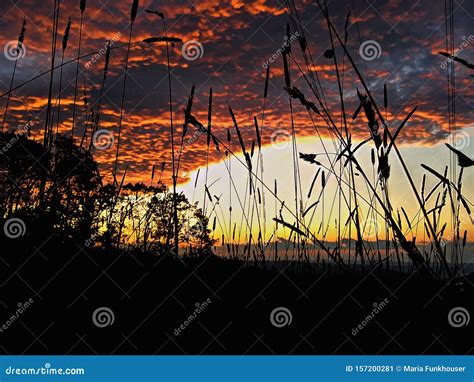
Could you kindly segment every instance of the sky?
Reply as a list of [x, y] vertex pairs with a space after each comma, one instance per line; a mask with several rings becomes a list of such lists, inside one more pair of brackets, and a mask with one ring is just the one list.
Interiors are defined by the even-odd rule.
[[[290, 107], [285, 85], [282, 59], [278, 52], [283, 43], [289, 18], [285, 3], [278, 0], [258, 0], [141, 1], [133, 27], [132, 42], [152, 36], [164, 36], [163, 25], [158, 15], [143, 12], [148, 9], [164, 12], [168, 36], [180, 38], [191, 50], [183, 50], [183, 43], [170, 48], [171, 80], [176, 140], [180, 141], [185, 107], [192, 86], [196, 85], [193, 114], [200, 122], [206, 123], [210, 87], [213, 92], [213, 133], [223, 141], [227, 141], [227, 130], [231, 135], [230, 149], [238, 155], [240, 147], [227, 106], [232, 106], [248, 151], [255, 140], [254, 115], [258, 119], [261, 129], [265, 184], [272, 190], [277, 179], [280, 198], [289, 205], [294, 202]], [[349, 12], [348, 49], [379, 105], [383, 104], [384, 84], [387, 88], [388, 109], [383, 111], [389, 127], [395, 129], [414, 107], [418, 107], [398, 138], [397, 142], [418, 186], [423, 172], [419, 164], [426, 163], [441, 173], [449, 162], [449, 152], [443, 143], [449, 141], [472, 157], [474, 103], [471, 70], [456, 65], [456, 136], [450, 135], [448, 124], [448, 106], [445, 58], [436, 53], [445, 49], [445, 10], [443, 1], [333, 1], [328, 2], [329, 15], [341, 35]], [[119, 175], [128, 166], [127, 181], [149, 183], [153, 165], [166, 164], [161, 180], [171, 185], [171, 152], [166, 51], [165, 45], [140, 43], [131, 47], [125, 96], [122, 138], [119, 156]], [[5, 93], [9, 88], [14, 62], [8, 54], [8, 48], [16, 43], [24, 16], [27, 22], [22, 58], [18, 60], [14, 82], [15, 86], [49, 69], [50, 63], [52, 13], [54, 1], [8, 0], [0, 3], [0, 34], [5, 49], [0, 58], [0, 92]], [[185, 136], [179, 175], [180, 188], [192, 199], [203, 202], [204, 186], [194, 187], [199, 172], [198, 184], [204, 180], [206, 162], [209, 157], [208, 179], [213, 182], [212, 193], [223, 198], [220, 207], [226, 213], [230, 204], [238, 203], [238, 195], [244, 200], [248, 173], [236, 158], [229, 160], [224, 151], [217, 152], [212, 144], [208, 154], [206, 137], [191, 127]], [[84, 13], [81, 52], [85, 54], [103, 49], [107, 40], [113, 40], [112, 48], [126, 43], [129, 35], [131, 1], [89, 0]], [[328, 106], [340, 127], [341, 118], [337, 81], [333, 60], [325, 57], [324, 52], [331, 47], [326, 23], [315, 1], [296, 1], [300, 20]], [[100, 129], [108, 130], [114, 141], [108, 150], [94, 150], [104, 175], [111, 174], [117, 142], [126, 48], [112, 49], [110, 67], [103, 98]], [[5, 126], [10, 130], [31, 120], [33, 136], [41, 136], [47, 98], [49, 76], [45, 75], [13, 92]], [[297, 153], [318, 153], [333, 144], [328, 131], [321, 119], [311, 119], [306, 109], [294, 101], [292, 106]], [[80, 62], [76, 136], [81, 136], [86, 119], [83, 99], [86, 92], [89, 107], [98, 101], [105, 58], [102, 54], [92, 62], [88, 57]], [[340, 65], [344, 65], [343, 88], [349, 130], [355, 143], [369, 137], [367, 122], [361, 114], [354, 122], [351, 117], [358, 104], [357, 91], [362, 85], [340, 47], [335, 46]], [[454, 46], [460, 49], [458, 56], [474, 62], [473, 1], [459, 1], [454, 4]], [[64, 54], [65, 62], [77, 56], [80, 17], [79, 0], [61, 1], [57, 61], [61, 61], [61, 39], [69, 17], [71, 21], [70, 39]], [[72, 63], [63, 68], [59, 131], [69, 136], [71, 129], [76, 65]], [[392, 154], [391, 196], [415, 217], [417, 206], [399, 163]], [[298, 192], [306, 194], [314, 176], [315, 166], [300, 162], [301, 185]], [[312, 101], [316, 102], [296, 65], [293, 61], [290, 70], [292, 82]], [[466, 197], [473, 197], [473, 169], [465, 169], [464, 178]], [[270, 77], [263, 124], [262, 113], [266, 67], [270, 63]], [[370, 168], [370, 143], [359, 152], [361, 162]], [[318, 207], [314, 220], [319, 224], [334, 217]], [[367, 57], [361, 47], [368, 42], [376, 48], [375, 56]], [[303, 63], [297, 40], [292, 49], [296, 62]], [[235, 184], [229, 193], [228, 164], [232, 166]], [[60, 78], [57, 70], [54, 79], [53, 97], [58, 96]], [[327, 183], [331, 194], [336, 194], [336, 183]], [[303, 201], [308, 206], [316, 200], [305, 197]], [[267, 214], [274, 201], [268, 199]], [[0, 101], [3, 108], [6, 100], [5, 95]], [[253, 159], [258, 167], [256, 153]]]

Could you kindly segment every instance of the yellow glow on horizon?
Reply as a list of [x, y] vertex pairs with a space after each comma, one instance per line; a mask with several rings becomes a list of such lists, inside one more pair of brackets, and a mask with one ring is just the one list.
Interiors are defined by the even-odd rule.
[[[227, 242], [248, 242], [248, 232], [252, 232], [254, 244], [261, 228], [264, 243], [274, 234], [274, 217], [280, 218], [281, 205], [272, 194], [276, 180], [278, 198], [286, 204], [281, 214], [288, 224], [295, 224], [295, 199], [294, 172], [291, 141], [263, 147], [263, 181], [268, 188], [264, 187], [261, 181], [253, 177], [256, 193], [249, 195], [249, 172], [235, 157], [210, 165], [207, 176], [207, 183], [214, 202], [205, 201], [211, 228], [215, 216], [216, 229], [212, 236], [220, 241], [223, 233]], [[299, 220], [320, 240], [336, 241], [340, 229], [342, 238], [349, 238], [347, 221], [349, 216], [349, 203], [353, 211], [355, 205], [353, 192], [349, 192], [349, 171], [344, 171], [341, 181], [344, 195], [339, 196], [338, 179], [323, 167], [308, 199], [308, 194], [318, 166], [299, 160], [298, 203], [300, 211], [306, 211], [311, 204], [318, 203]], [[388, 183], [388, 194], [394, 211], [393, 215], [397, 221], [399, 213], [403, 230], [410, 241], [415, 235], [417, 242], [428, 241], [423, 224], [423, 214], [394, 151], [390, 155], [391, 174]], [[434, 146], [418, 145], [400, 145], [401, 154], [420, 193], [422, 177], [426, 172], [425, 196], [439, 180], [422, 169], [421, 163], [426, 164], [442, 174], [449, 163], [450, 151], [441, 143]], [[377, 232], [379, 239], [385, 238], [386, 223], [383, 212], [361, 175], [354, 171], [357, 193], [357, 201], [360, 208], [360, 221], [364, 239], [374, 240]], [[297, 139], [298, 153], [324, 153], [324, 146], [329, 155], [318, 155], [317, 160], [329, 168], [328, 156], [333, 161], [335, 157], [336, 147], [331, 140], [305, 137]], [[188, 173], [189, 181], [178, 188], [192, 201], [198, 202], [200, 207], [204, 206], [206, 167], [200, 169], [199, 177], [195, 186], [198, 170]], [[377, 180], [377, 170], [372, 165], [370, 151], [374, 143], [370, 142], [358, 150], [356, 157], [372, 184], [377, 186], [378, 193], [383, 199], [383, 193]], [[463, 174], [463, 194], [470, 202], [474, 199], [474, 173], [469, 167]], [[472, 241], [472, 223], [461, 206], [461, 231], [468, 230], [468, 241]], [[440, 219], [447, 224], [443, 237], [449, 238], [451, 234], [449, 200]], [[257, 149], [252, 160], [254, 174], [262, 176]], [[276, 236], [287, 238], [291, 230], [283, 230], [281, 224]], [[427, 210], [433, 208], [439, 187], [427, 204]], [[323, 170], [327, 178], [327, 184], [323, 193], [321, 181]], [[409, 229], [401, 207], [403, 208], [411, 221], [412, 229]], [[370, 212], [370, 203], [375, 203], [380, 214]], [[474, 128], [463, 130], [473, 140]], [[339, 162], [333, 167], [337, 174], [343, 162]], [[353, 224], [350, 237], [356, 239], [356, 232]], [[241, 161], [245, 162], [242, 155], [237, 155]], [[230, 240], [234, 235], [234, 224], [236, 228], [234, 240]], [[468, 156], [469, 145], [464, 150]], [[354, 147], [360, 142], [353, 142]], [[261, 204], [258, 199], [259, 191]]]

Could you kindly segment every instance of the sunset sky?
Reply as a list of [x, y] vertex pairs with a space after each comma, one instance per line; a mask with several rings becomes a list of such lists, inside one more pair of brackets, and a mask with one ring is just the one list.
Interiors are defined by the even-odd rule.
[[[176, 139], [180, 139], [185, 107], [192, 85], [196, 85], [193, 113], [202, 123], [206, 123], [210, 86], [213, 91], [213, 132], [225, 142], [228, 127], [231, 133], [231, 150], [240, 154], [240, 148], [227, 105], [234, 110], [248, 150], [255, 139], [254, 116], [261, 122], [265, 72], [264, 67], [282, 45], [289, 19], [285, 3], [277, 0], [207, 0], [140, 1], [139, 11], [133, 29], [132, 42], [164, 34], [161, 18], [143, 11], [150, 8], [164, 13], [169, 35], [186, 41], [195, 40], [202, 46], [202, 57], [190, 61], [183, 57], [180, 43], [173, 47], [170, 55]], [[385, 116], [391, 129], [395, 129], [414, 107], [418, 108], [397, 141], [418, 187], [423, 173], [420, 163], [425, 163], [442, 173], [449, 162], [449, 151], [443, 144], [449, 140], [446, 71], [442, 68], [446, 58], [436, 54], [445, 48], [444, 1], [328, 1], [330, 16], [341, 34], [349, 11], [348, 48], [367, 81], [379, 105], [383, 105], [383, 85], [388, 89], [388, 109]], [[133, 45], [130, 55], [120, 156], [120, 173], [129, 165], [128, 181], [150, 182], [152, 166], [167, 162], [162, 180], [171, 185], [171, 163], [166, 56], [164, 44], [142, 44]], [[282, 59], [278, 56], [270, 66], [270, 79], [262, 137], [264, 164], [264, 181], [272, 190], [277, 179], [280, 199], [294, 207], [291, 147], [289, 141], [291, 127], [288, 95], [283, 89], [285, 85]], [[15, 86], [42, 72], [49, 70], [50, 62], [53, 1], [18, 1], [1, 1], [0, 35], [4, 46], [17, 40], [24, 15], [27, 21], [23, 58], [19, 60], [14, 82]], [[116, 41], [112, 46], [126, 43], [128, 39], [131, 1], [89, 0], [84, 15], [82, 54], [102, 49], [107, 39]], [[326, 23], [315, 2], [303, 0], [296, 3], [326, 99], [337, 124], [341, 118], [334, 61], [323, 56], [330, 45]], [[32, 119], [32, 135], [42, 136], [49, 77], [46, 75], [12, 93], [6, 126], [10, 130]], [[192, 126], [187, 133], [180, 169], [180, 189], [202, 205], [207, 148], [205, 134], [199, 135]], [[458, 132], [453, 142], [468, 155], [473, 156], [474, 123], [473, 72], [462, 66], [456, 66], [456, 121]], [[116, 143], [126, 48], [112, 50], [110, 70], [102, 106], [101, 127], [114, 133]], [[460, 47], [459, 57], [474, 62], [474, 3], [469, 1], [455, 3], [455, 45]], [[359, 103], [355, 92], [363, 87], [345, 57], [344, 92], [349, 128], [355, 142], [370, 137], [363, 112], [354, 122], [351, 117]], [[97, 101], [101, 83], [104, 58], [86, 66], [88, 59], [81, 61], [79, 81], [78, 136], [82, 134], [85, 116], [82, 99], [86, 88], [89, 106]], [[228, 214], [229, 186], [228, 164], [210, 143], [208, 183], [213, 183], [210, 194], [221, 196], [222, 214]], [[298, 151], [305, 153], [322, 153], [322, 145], [306, 109], [294, 101], [293, 108]], [[79, 18], [79, 0], [65, 0], [61, 3], [57, 63], [61, 60], [61, 39], [69, 16], [72, 23], [65, 61], [77, 56]], [[389, 188], [394, 206], [402, 205], [414, 217], [418, 209], [396, 157], [391, 155], [392, 172]], [[74, 86], [75, 64], [64, 66], [60, 131], [70, 135]], [[0, 92], [8, 92], [14, 62], [3, 53], [0, 57]], [[231, 163], [235, 186], [243, 200], [249, 173], [233, 158]], [[112, 172], [116, 145], [108, 150], [97, 150], [95, 154], [105, 175]], [[359, 52], [360, 45], [367, 40], [375, 40], [381, 49], [379, 58], [364, 61]], [[302, 194], [306, 196], [316, 169], [313, 165], [301, 161]], [[311, 101], [316, 102], [294, 62], [291, 66], [292, 81]], [[472, 167], [464, 171], [464, 194], [472, 202], [474, 178]], [[365, 168], [370, 168], [371, 142], [359, 151], [358, 157]], [[332, 143], [321, 119], [314, 119], [324, 142], [332, 148]], [[294, 59], [302, 63], [299, 45], [296, 41], [293, 46]], [[326, 197], [332, 202], [336, 189], [335, 183], [330, 183]], [[267, 198], [267, 214], [274, 216], [274, 199]], [[57, 96], [59, 88], [59, 73], [56, 73], [53, 95]], [[324, 212], [318, 209], [314, 220], [320, 222]], [[306, 206], [316, 201], [316, 192], [310, 200], [302, 200]], [[335, 49], [342, 66], [342, 47]], [[231, 195], [236, 210], [238, 193]], [[198, 188], [193, 187], [199, 168]], [[467, 220], [466, 229], [472, 231], [472, 224]], [[436, 183], [432, 176], [428, 176], [431, 185]]]

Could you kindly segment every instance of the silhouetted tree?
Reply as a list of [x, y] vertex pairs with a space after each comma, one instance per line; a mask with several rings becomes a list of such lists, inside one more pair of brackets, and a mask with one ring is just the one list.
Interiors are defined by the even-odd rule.
[[[88, 246], [100, 246], [106, 249], [117, 247], [133, 247], [145, 251], [152, 251], [167, 255], [174, 248], [173, 203], [173, 196], [161, 182], [155, 186], [147, 186], [142, 183], [121, 185], [113, 184], [103, 184], [97, 164], [89, 151], [75, 145], [70, 138], [57, 136], [49, 150], [23, 134], [0, 133], [0, 202], [3, 221], [12, 217], [20, 217], [27, 225], [27, 237], [40, 240], [55, 234], [57, 243], [74, 240], [80, 244], [84, 243]], [[213, 244], [207, 227], [208, 221], [199, 208], [188, 201], [184, 194], [178, 194], [176, 203], [180, 230], [178, 237], [180, 246], [187, 248], [187, 253], [209, 250]], [[45, 185], [43, 197], [40, 190], [43, 183]]]

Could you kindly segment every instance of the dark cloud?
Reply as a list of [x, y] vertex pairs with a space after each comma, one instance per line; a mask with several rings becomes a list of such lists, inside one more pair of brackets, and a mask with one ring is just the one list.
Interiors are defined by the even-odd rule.
[[[253, 116], [261, 113], [265, 72], [263, 65], [273, 57], [281, 46], [289, 20], [284, 3], [276, 0], [232, 0], [225, 2], [218, 0], [196, 1], [181, 0], [164, 3], [151, 1], [140, 1], [140, 11], [134, 26], [133, 41], [139, 41], [146, 37], [163, 35], [163, 27], [159, 17], [143, 12], [146, 7], [165, 12], [169, 35], [188, 41], [197, 39], [203, 46], [203, 57], [190, 62], [181, 55], [181, 44], [171, 48], [171, 55], [174, 116], [179, 132], [183, 119], [183, 109], [192, 85], [196, 83], [196, 96], [193, 113], [202, 121], [206, 122], [209, 87], [214, 88], [214, 132], [224, 139], [227, 130], [232, 124], [227, 109], [227, 102], [232, 105], [249, 147], [254, 139]], [[347, 13], [351, 12], [348, 46], [352, 57], [360, 68], [380, 105], [383, 98], [383, 84], [387, 85], [389, 107], [386, 114], [389, 124], [395, 128], [414, 106], [418, 104], [418, 110], [400, 137], [400, 141], [418, 141], [428, 145], [447, 137], [446, 73], [442, 68], [443, 58], [435, 53], [444, 49], [444, 1], [354, 1], [354, 8], [345, 0], [329, 1], [329, 12], [338, 30], [342, 33]], [[133, 46], [130, 55], [130, 74], [127, 84], [121, 163], [129, 163], [131, 179], [146, 179], [153, 164], [170, 160], [166, 52], [163, 44]], [[1, 3], [0, 35], [4, 44], [18, 38], [23, 15], [28, 21], [25, 41], [26, 55], [19, 63], [15, 83], [19, 84], [49, 68], [52, 8], [52, 2], [21, 1]], [[84, 19], [83, 53], [98, 51], [108, 39], [116, 39], [115, 46], [125, 43], [128, 37], [130, 1], [88, 1]], [[325, 20], [314, 3], [305, 0], [297, 3], [302, 25], [328, 105], [337, 118], [339, 110], [336, 75], [332, 61], [322, 55], [330, 46]], [[263, 139], [268, 144], [272, 130], [290, 127], [288, 98], [284, 91], [283, 67], [279, 54], [272, 65]], [[48, 76], [44, 76], [14, 92], [7, 122], [10, 128], [34, 116], [42, 118], [47, 95]], [[123, 69], [126, 47], [112, 50], [109, 76], [103, 103], [102, 126], [116, 133], [123, 79]], [[350, 130], [355, 137], [367, 136], [368, 132], [363, 117], [353, 122], [350, 117], [358, 105], [356, 90], [363, 87], [340, 47], [335, 47], [339, 63], [344, 69], [344, 91]], [[472, 101], [472, 79], [465, 68], [457, 66], [457, 122], [460, 127], [470, 124], [474, 115]], [[80, 126], [84, 121], [82, 100], [86, 89], [89, 105], [98, 101], [104, 58], [100, 57], [87, 70], [82, 62], [79, 95]], [[60, 40], [69, 15], [72, 19], [71, 36], [65, 59], [69, 60], [77, 54], [79, 15], [79, 1], [65, 0], [61, 7]], [[455, 45], [474, 34], [472, 28], [473, 2], [465, 1], [455, 3]], [[75, 64], [69, 64], [63, 71], [62, 132], [70, 131]], [[202, 136], [185, 148], [181, 169], [189, 171], [205, 163], [206, 141]], [[299, 136], [314, 134], [314, 127], [305, 109], [294, 103], [296, 129]], [[381, 46], [380, 58], [364, 62], [359, 53], [360, 44], [372, 39]], [[3, 93], [8, 90], [13, 62], [0, 55], [0, 88]], [[292, 81], [311, 101], [315, 100], [294, 62], [291, 69]], [[113, 163], [113, 151], [99, 153], [98, 157], [107, 167]], [[467, 60], [474, 61], [471, 44], [459, 54]], [[303, 65], [297, 41], [293, 48], [295, 59]], [[211, 146], [211, 161], [221, 160], [220, 155]], [[56, 96], [59, 88], [59, 73], [55, 73], [54, 92]], [[40, 122], [34, 126], [39, 135], [42, 126]], [[59, 50], [56, 63], [61, 59]], [[238, 150], [233, 141], [231, 147]]]

